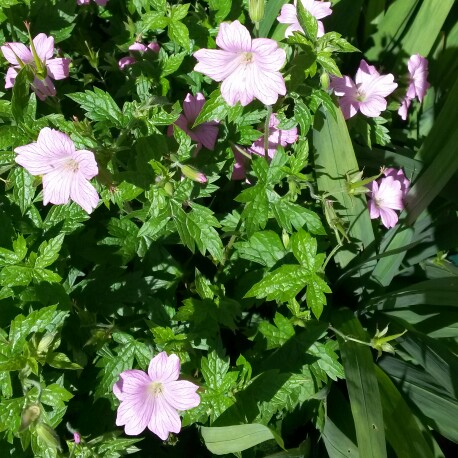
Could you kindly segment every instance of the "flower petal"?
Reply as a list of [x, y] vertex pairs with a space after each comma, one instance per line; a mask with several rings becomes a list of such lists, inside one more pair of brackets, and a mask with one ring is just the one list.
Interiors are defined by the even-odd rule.
[[2, 47], [1, 45], [1, 50], [4, 56], [8, 62], [14, 65], [19, 66], [20, 64], [17, 57], [25, 64], [33, 62], [33, 56], [29, 48], [24, 45], [25, 44], [14, 42], [6, 43]]
[[33, 175], [41, 175], [52, 172], [55, 168], [54, 166], [55, 158], [51, 157], [44, 151], [40, 147], [37, 143], [33, 143], [18, 147], [14, 150], [18, 155], [15, 159], [16, 163], [24, 167], [27, 171]]
[[39, 147], [51, 158], [60, 159], [68, 157], [72, 157], [75, 152], [75, 147], [73, 142], [67, 134], [45, 127], [40, 131], [37, 142]]
[[32, 84], [33, 90], [40, 100], [44, 101], [48, 96], [56, 96], [56, 89], [49, 76], [48, 76], [43, 80], [41, 80], [36, 76]]
[[169, 405], [167, 401], [160, 395], [159, 397], [155, 398], [154, 408], [148, 426], [149, 429], [163, 440], [166, 440], [170, 432], [179, 433], [181, 429], [181, 420], [175, 409]]
[[177, 380], [179, 376], [180, 370], [180, 361], [177, 355], [173, 354], [167, 356], [166, 352], [161, 352], [154, 357], [149, 364], [148, 373], [152, 381], [159, 381], [165, 383]]
[[241, 55], [236, 53], [220, 50], [201, 49], [194, 53], [194, 57], [199, 61], [194, 68], [195, 71], [202, 73], [219, 82], [230, 76], [239, 66], [242, 60]]
[[98, 167], [93, 152], [85, 150], [78, 150], [73, 154], [73, 158], [79, 165], [79, 171], [85, 179], [89, 180], [98, 174]]
[[57, 205], [69, 203], [70, 197], [70, 192], [73, 175], [73, 172], [59, 168], [48, 173], [43, 176], [43, 204], [46, 205], [50, 203]]
[[204, 123], [193, 129], [193, 133], [196, 138], [198, 142], [202, 143], [206, 148], [212, 151], [214, 149], [218, 136], [219, 132], [219, 128], [217, 124]]
[[46, 64], [48, 75], [55, 80], [60, 80], [69, 77], [69, 65], [71, 60], [67, 58], [55, 58], [47, 61]]
[[40, 33], [33, 39], [33, 43], [35, 47], [38, 56], [42, 62], [52, 58], [54, 51], [54, 39], [52, 36], [48, 37], [45, 33]]
[[216, 44], [221, 48], [226, 51], [237, 53], [246, 52], [251, 52], [251, 37], [248, 29], [237, 20], [230, 23], [223, 22], [220, 25], [216, 40]]
[[152, 417], [157, 399], [147, 394], [137, 396], [123, 400], [118, 408], [116, 421], [116, 425], [119, 426], [125, 425], [125, 433], [128, 435], [140, 435], [148, 425]]
[[96, 190], [92, 184], [80, 173], [76, 172], [73, 179], [71, 183], [70, 195], [71, 199], [79, 205], [89, 214], [97, 207], [99, 200], [99, 196]]
[[276, 41], [269, 39], [260, 38], [253, 40], [252, 51], [254, 54], [255, 64], [264, 71], [277, 71], [282, 68], [286, 60], [286, 54], [285, 50], [279, 47]]
[[398, 221], [398, 217], [397, 213], [393, 210], [388, 208], [380, 208], [380, 213], [382, 224], [387, 228], [391, 228], [395, 226], [396, 225]]
[[202, 109], [205, 103], [205, 96], [201, 93], [197, 93], [195, 97], [192, 94], [188, 93], [183, 103], [183, 110], [186, 118], [191, 127]]
[[11, 88], [14, 86], [15, 79], [18, 73], [16, 69], [13, 67], [9, 67], [5, 76], [5, 82], [6, 80], [5, 87], [6, 89]]
[[191, 382], [184, 380], [175, 381], [165, 384], [163, 392], [165, 400], [174, 408], [178, 410], [183, 411], [196, 407], [200, 404], [200, 397], [196, 392], [199, 387]]

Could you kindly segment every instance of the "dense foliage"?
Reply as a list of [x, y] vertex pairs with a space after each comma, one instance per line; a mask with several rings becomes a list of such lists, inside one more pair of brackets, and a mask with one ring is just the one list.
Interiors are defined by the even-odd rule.
[[153, 0], [0, 0], [0, 38], [5, 84], [0, 101], [0, 456], [26, 457], [211, 456], [268, 457], [437, 458], [451, 455], [458, 440], [458, 324], [457, 209], [458, 129], [458, 9], [453, 0], [338, 0], [332, 2], [269, 0], [198, 0], [193, 2]]

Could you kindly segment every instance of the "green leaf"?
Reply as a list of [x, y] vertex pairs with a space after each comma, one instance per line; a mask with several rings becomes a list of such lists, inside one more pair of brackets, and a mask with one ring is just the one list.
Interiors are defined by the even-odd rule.
[[33, 269], [29, 267], [19, 266], [7, 266], [2, 269], [0, 273], [0, 285], [8, 287], [21, 286], [25, 286], [29, 285], [32, 281], [33, 277]]
[[46, 363], [52, 367], [59, 369], [65, 369], [74, 370], [83, 369], [80, 365], [72, 362], [64, 353], [54, 352], [48, 355], [46, 359]]
[[[313, 134], [313, 142], [315, 149], [315, 167], [319, 192], [330, 193], [334, 201], [339, 202], [335, 207], [337, 214], [343, 221], [345, 229], [350, 239], [360, 241], [363, 250], [372, 245], [374, 241], [374, 235], [365, 197], [360, 196], [350, 197], [346, 191], [346, 174], [355, 173], [359, 168], [345, 121], [340, 110], [336, 110], [336, 119], [327, 112], [321, 109], [319, 113], [323, 116], [322, 122], [317, 122]], [[335, 260], [341, 267], [345, 267], [358, 254], [355, 246], [346, 248], [345, 245], [336, 253]]]
[[326, 417], [324, 429], [322, 433], [323, 438], [326, 448], [326, 450], [330, 458], [360, 458], [360, 455], [356, 446], [350, 438], [340, 429], [337, 426], [329, 417]]
[[[418, 425], [418, 421], [410, 409], [408, 405], [389, 377], [376, 365], [375, 369], [381, 396], [386, 435], [388, 441], [393, 448], [397, 457], [404, 458], [436, 458]], [[409, 440], [405, 440], [408, 436]], [[430, 436], [429, 440], [433, 439]]]
[[178, 44], [187, 50], [190, 48], [189, 31], [187, 27], [181, 22], [177, 21], [170, 21], [168, 27], [168, 35], [170, 39], [174, 42]]
[[335, 75], [339, 77], [343, 77], [335, 61], [331, 56], [331, 53], [327, 52], [320, 52], [317, 56], [317, 62], [322, 66], [325, 71], [332, 75]]
[[232, 4], [232, 0], [206, 0], [209, 5], [210, 10], [215, 11], [215, 18], [216, 24], [221, 23], [229, 14], [231, 10]]
[[108, 121], [110, 124], [119, 128], [125, 127], [126, 120], [125, 117], [109, 93], [95, 87], [93, 91], [78, 92], [66, 95], [80, 105], [86, 112], [87, 117], [95, 121]]
[[[343, 362], [347, 387], [350, 400], [353, 419], [355, 424], [358, 448], [360, 455], [365, 458], [387, 458], [382, 408], [379, 389], [375, 373], [375, 368], [370, 348], [354, 341], [344, 339], [338, 334], [338, 340]], [[341, 333], [363, 341], [367, 341], [367, 337], [358, 319], [348, 310], [342, 310], [335, 317], [337, 327]]]
[[321, 266], [316, 266], [316, 262], [317, 244], [316, 239], [312, 238], [310, 234], [305, 231], [301, 229], [298, 232], [294, 233], [291, 239], [291, 245], [293, 253], [296, 258], [301, 265], [310, 271], [314, 271]]
[[299, 23], [307, 36], [312, 40], [316, 42], [318, 31], [318, 24], [317, 20], [304, 6], [300, 0], [296, 6], [297, 12], [297, 16]]
[[204, 440], [205, 444], [210, 452], [217, 455], [240, 452], [265, 441], [275, 439], [279, 445], [283, 447], [283, 443], [279, 440], [278, 436], [271, 431], [268, 427], [261, 424], [246, 424], [241, 425], [222, 427], [201, 427], [201, 433]]
[[169, 23], [169, 19], [164, 15], [165, 11], [163, 12], [150, 11], [146, 13], [142, 16], [141, 25], [143, 31], [145, 32], [153, 30], [161, 29], [165, 29]]
[[161, 63], [161, 76], [163, 77], [167, 76], [176, 72], [182, 63], [187, 53], [183, 52], [181, 53], [174, 54], [170, 56], [165, 55]]
[[29, 88], [33, 78], [32, 72], [29, 66], [24, 66], [18, 73], [15, 80], [12, 93], [11, 106], [11, 113], [13, 118], [16, 122], [18, 124], [24, 121], [24, 118], [27, 111], [29, 99]]
[[305, 138], [312, 124], [312, 116], [309, 109], [301, 99], [299, 96], [295, 97], [294, 110], [295, 117], [299, 124], [300, 128], [300, 137]]
[[220, 88], [211, 93], [209, 98], [206, 101], [195, 121], [193, 127], [208, 121], [220, 121], [224, 119], [230, 112], [234, 110], [234, 107], [231, 107], [226, 103], [221, 95]]
[[13, 185], [13, 198], [14, 202], [18, 205], [20, 209], [22, 214], [24, 215], [30, 206], [34, 198], [35, 194], [35, 187], [33, 186], [34, 178], [31, 174], [22, 167], [16, 167], [10, 172], [9, 179]]
[[242, 212], [241, 217], [245, 224], [245, 228], [248, 236], [250, 236], [260, 229], [264, 229], [267, 223], [269, 215], [269, 201], [267, 196], [265, 187], [261, 184], [259, 184], [248, 190], [242, 192], [236, 199], [238, 201], [247, 202]]
[[262, 280], [254, 285], [244, 296], [247, 297], [267, 298], [267, 300], [276, 300], [280, 302], [286, 302], [296, 296], [306, 285], [309, 273], [308, 270], [303, 268], [298, 265], [283, 265], [272, 272], [267, 274]]
[[173, 21], [179, 21], [183, 19], [187, 16], [190, 4], [180, 4], [176, 5], [172, 5], [170, 16]]
[[[259, 37], [263, 38], [268, 37], [272, 26], [275, 23], [278, 16], [283, 5], [289, 1], [287, 0], [270, 0], [266, 2], [264, 18], [260, 21], [259, 30]], [[217, 1], [213, 0], [211, 1]]]
[[259, 231], [254, 233], [247, 242], [239, 242], [234, 244], [234, 247], [241, 258], [263, 265], [270, 268], [283, 258], [286, 254], [286, 251], [278, 234], [272, 231]]
[[60, 250], [65, 236], [64, 234], [60, 234], [54, 238], [44, 242], [40, 245], [37, 258], [35, 262], [35, 268], [44, 268], [49, 266], [55, 262], [58, 259]]
[[275, 325], [273, 325], [267, 321], [261, 321], [258, 327], [258, 331], [266, 338], [267, 342], [266, 350], [268, 350], [280, 347], [284, 344], [291, 338], [295, 335], [294, 327], [289, 319], [280, 314], [281, 313], [276, 312], [275, 314], [274, 321]]

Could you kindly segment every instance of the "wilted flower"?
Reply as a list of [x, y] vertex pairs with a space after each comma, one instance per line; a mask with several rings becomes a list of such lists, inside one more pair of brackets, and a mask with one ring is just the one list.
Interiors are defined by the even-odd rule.
[[407, 113], [413, 99], [417, 98], [421, 103], [430, 85], [427, 80], [428, 76], [428, 60], [420, 55], [416, 54], [411, 56], [408, 62], [409, 80], [409, 85], [405, 96], [401, 103], [401, 107], [399, 108], [398, 113], [404, 121], [407, 119]]
[[128, 370], [121, 373], [120, 378], [113, 387], [113, 393], [121, 402], [118, 408], [116, 423], [119, 427], [125, 425], [125, 433], [129, 435], [140, 435], [146, 427], [162, 439], [166, 440], [170, 432], [178, 433], [181, 429], [181, 421], [177, 411], [184, 411], [197, 406], [200, 402], [200, 397], [196, 392], [198, 386], [188, 381], [178, 380], [180, 369], [180, 362], [178, 356], [174, 354], [167, 356], [166, 352], [161, 352], [153, 358], [149, 364], [148, 373], [138, 370]]
[[[141, 54], [150, 51], [154, 53], [159, 53], [160, 49], [160, 45], [154, 41], [145, 46], [143, 43], [136, 42], [129, 46], [128, 50], [134, 53], [138, 53]], [[134, 64], [137, 60], [135, 56], [125, 56], [118, 61], [118, 65], [121, 70], [130, 65]]]
[[45, 127], [40, 132], [37, 141], [14, 149], [17, 154], [15, 161], [33, 175], [43, 175], [43, 204], [66, 204], [71, 199], [81, 206], [87, 213], [91, 213], [98, 203], [99, 197], [97, 192], [89, 180], [98, 174], [98, 167], [92, 152], [85, 150], [76, 150], [75, 145], [67, 134]]
[[194, 53], [194, 57], [199, 61], [194, 69], [208, 76], [216, 81], [223, 81], [221, 88], [222, 97], [230, 105], [234, 105], [239, 101], [244, 107], [255, 98], [267, 105], [273, 105], [277, 100], [279, 95], [286, 95], [286, 89], [283, 77], [279, 71], [286, 61], [286, 52], [279, 47], [276, 41], [265, 38], [252, 39], [247, 29], [238, 20], [231, 23], [221, 23], [215, 43], [222, 49], [218, 50], [212, 49], [201, 49]]
[[[298, 136], [296, 127], [286, 130], [282, 130], [277, 128], [280, 122], [273, 112], [269, 121], [268, 151], [269, 159], [273, 158], [279, 146], [285, 147], [287, 144], [291, 144], [297, 141]], [[257, 154], [261, 156], [265, 156], [264, 143], [264, 135], [257, 139], [248, 150], [251, 153]]]
[[387, 176], [376, 181], [372, 181], [368, 186], [370, 191], [368, 194], [369, 199], [368, 203], [371, 220], [380, 217], [384, 226], [388, 228], [394, 227], [398, 220], [398, 216], [395, 210], [404, 210], [403, 200], [406, 190], [406, 179], [403, 173], [399, 174], [393, 169], [389, 169]]
[[339, 103], [346, 120], [352, 117], [359, 111], [369, 117], [377, 117], [386, 109], [387, 105], [385, 98], [395, 90], [398, 85], [394, 81], [394, 76], [391, 74], [381, 76], [374, 66], [368, 65], [365, 60], [361, 60], [360, 65], [355, 77], [355, 82], [349, 76], [337, 77], [332, 77], [330, 87], [334, 89], [334, 93], [339, 97]]
[[[306, 10], [317, 19], [318, 27], [318, 37], [324, 36], [324, 28], [323, 23], [318, 19], [321, 19], [332, 14], [331, 2], [326, 2], [311, 0], [300, 0]], [[289, 25], [285, 32], [285, 37], [292, 35], [294, 31], [304, 32], [299, 22], [297, 14], [297, 0], [295, 0], [293, 4], [287, 4], [282, 6], [281, 12], [277, 19], [280, 23], [289, 24]]]
[[[214, 121], [205, 122], [195, 127], [193, 125], [205, 103], [205, 98], [203, 94], [197, 93], [195, 97], [192, 94], [188, 93], [183, 103], [183, 112], [175, 122], [174, 124], [181, 128], [191, 139], [197, 143], [197, 152], [203, 146], [209, 150], [213, 150], [218, 136], [218, 122]], [[168, 129], [168, 135], [173, 135], [173, 124]]]
[[[80, 5], [84, 5], [89, 4], [91, 0], [77, 0], [77, 4]], [[101, 6], [105, 6], [108, 0], [94, 0], [95, 2], [96, 3]]]
[[15, 79], [20, 69], [26, 65], [30, 65], [36, 75], [32, 84], [32, 88], [40, 100], [45, 100], [47, 96], [53, 96], [57, 94], [52, 79], [59, 80], [69, 77], [69, 69], [70, 59], [66, 58], [52, 58], [54, 51], [54, 38], [41, 33], [34, 38], [30, 47], [25, 46], [24, 44], [15, 42], [5, 43], [1, 48], [3, 55], [12, 66], [7, 70], [5, 88], [10, 88], [14, 86]]

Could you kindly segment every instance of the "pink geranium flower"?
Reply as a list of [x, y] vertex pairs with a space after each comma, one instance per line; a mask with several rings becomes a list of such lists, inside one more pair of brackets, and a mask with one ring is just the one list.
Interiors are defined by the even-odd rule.
[[383, 170], [383, 174], [387, 177], [391, 176], [392, 177], [396, 180], [400, 182], [401, 186], [401, 190], [403, 195], [403, 199], [405, 198], [410, 186], [410, 182], [411, 181], [406, 178], [402, 169], [388, 168], [384, 168]]
[[[195, 127], [193, 125], [205, 103], [205, 98], [203, 94], [197, 93], [195, 97], [192, 94], [188, 93], [183, 103], [183, 112], [175, 122], [175, 124], [188, 134], [191, 139], [197, 143], [197, 151], [199, 151], [202, 145], [209, 150], [213, 150], [218, 136], [218, 122], [214, 121], [205, 122]], [[169, 126], [168, 131], [168, 135], [173, 135], [173, 126]]]
[[93, 152], [85, 150], [76, 150], [75, 145], [68, 135], [53, 129], [46, 127], [40, 131], [37, 142], [15, 148], [17, 155], [14, 160], [34, 176], [43, 175], [43, 204], [66, 204], [71, 199], [81, 206], [87, 213], [91, 213], [98, 203], [99, 199], [98, 193], [88, 180], [99, 174]]
[[428, 76], [428, 60], [420, 55], [416, 54], [411, 56], [408, 62], [409, 80], [409, 85], [405, 96], [401, 103], [401, 107], [399, 108], [398, 113], [404, 121], [407, 119], [407, 113], [413, 99], [417, 98], [421, 103], [430, 85], [427, 80]]
[[337, 77], [332, 77], [330, 85], [334, 92], [339, 98], [339, 103], [345, 119], [351, 118], [359, 111], [369, 117], [377, 117], [386, 109], [387, 105], [385, 98], [395, 90], [398, 85], [394, 81], [394, 76], [391, 74], [381, 76], [374, 66], [369, 65], [362, 59], [354, 81], [349, 76]]
[[[146, 51], [150, 51], [154, 53], [159, 53], [160, 49], [160, 45], [154, 41], [145, 46], [143, 43], [135, 42], [134, 44], [130, 45], [128, 49], [135, 54], [136, 53], [142, 54], [146, 52]], [[136, 57], [132, 56], [125, 56], [119, 60], [118, 65], [121, 70], [128, 66], [133, 64], [137, 61]]]
[[129, 435], [140, 435], [146, 427], [162, 439], [166, 440], [170, 432], [178, 433], [181, 429], [181, 421], [177, 411], [184, 411], [200, 405], [200, 396], [196, 393], [198, 386], [188, 381], [178, 379], [180, 371], [180, 361], [177, 355], [173, 354], [168, 357], [165, 352], [161, 352], [152, 359], [149, 365], [148, 373], [138, 370], [128, 370], [121, 373], [119, 381], [113, 386], [113, 393], [121, 402], [118, 408], [116, 422], [118, 426], [125, 426], [125, 433]]
[[402, 172], [402, 177], [395, 173], [395, 172], [388, 172], [388, 176], [372, 182], [368, 185], [370, 191], [368, 195], [369, 199], [368, 204], [371, 219], [381, 218], [382, 224], [387, 228], [394, 227], [398, 221], [398, 216], [395, 210], [404, 210], [403, 198], [404, 196], [403, 185], [405, 177]]
[[244, 180], [246, 177], [246, 169], [248, 164], [249, 158], [247, 157], [249, 153], [244, 154], [239, 150], [246, 151], [240, 147], [231, 147], [233, 153], [235, 161], [231, 177], [231, 180], [235, 181]]
[[[293, 128], [288, 130], [282, 130], [277, 128], [280, 122], [274, 113], [270, 116], [269, 125], [268, 148], [268, 155], [271, 160], [273, 158], [279, 146], [285, 147], [287, 144], [291, 144], [297, 141], [298, 136], [297, 133], [297, 128]], [[262, 136], [252, 144], [248, 151], [251, 153], [257, 154], [261, 156], [265, 156], [264, 145], [264, 136]]]
[[37, 55], [38, 62], [35, 60], [32, 48], [16, 42], [5, 43], [1, 48], [3, 55], [12, 66], [7, 70], [5, 88], [10, 88], [14, 86], [15, 79], [20, 69], [25, 65], [29, 65], [34, 69], [35, 73], [44, 72], [45, 74], [43, 79], [36, 75], [31, 86], [40, 100], [45, 100], [47, 96], [52, 96], [56, 95], [56, 90], [51, 79], [60, 80], [69, 76], [69, 69], [70, 59], [66, 58], [52, 58], [54, 53], [54, 38], [43, 33], [39, 33], [33, 40], [33, 45]]
[[[321, 19], [332, 14], [331, 2], [326, 2], [311, 0], [301, 0], [302, 4], [307, 11], [317, 19], [318, 27], [318, 37], [325, 35], [323, 23], [318, 19]], [[295, 0], [293, 4], [287, 4], [282, 6], [281, 12], [277, 19], [281, 23], [289, 25], [285, 32], [285, 37], [292, 35], [294, 31], [298, 31], [304, 33], [304, 31], [300, 25], [297, 14], [297, 0]]]
[[277, 100], [279, 95], [286, 95], [285, 82], [279, 70], [284, 65], [286, 58], [285, 50], [279, 48], [276, 41], [265, 38], [252, 39], [247, 29], [238, 20], [231, 23], [221, 23], [215, 43], [222, 49], [201, 49], [194, 53], [194, 57], [199, 61], [194, 69], [208, 76], [217, 82], [223, 81], [221, 88], [222, 97], [231, 107], [239, 101], [244, 107], [255, 98], [267, 105], [273, 105]]

